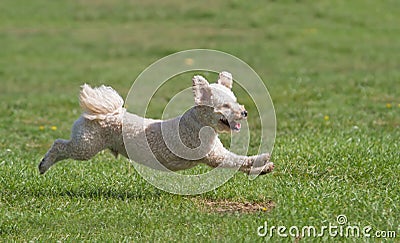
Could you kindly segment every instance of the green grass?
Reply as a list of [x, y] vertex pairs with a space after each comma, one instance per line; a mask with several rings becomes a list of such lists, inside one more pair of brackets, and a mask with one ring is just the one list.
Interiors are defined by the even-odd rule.
[[[371, 225], [374, 230], [395, 230], [400, 237], [400, 176], [400, 72], [399, 68], [400, 58], [400, 3], [394, 0], [380, 1], [269, 1], [259, 5], [256, 1], [153, 1], [143, 3], [127, 1], [22, 1], [2, 0], [0, 6], [0, 240], [31, 241], [65, 240], [118, 241], [265, 241], [257, 235], [257, 228], [267, 221], [268, 225], [301, 226], [309, 225], [319, 227], [335, 223], [338, 214], [345, 214], [352, 225]], [[72, 123], [80, 114], [77, 96], [81, 83], [111, 85], [125, 97], [138, 74], [151, 63], [168, 54], [191, 48], [210, 48], [227, 52], [244, 60], [261, 76], [269, 90], [275, 106], [278, 125], [273, 157], [276, 167], [275, 172], [251, 181], [243, 174], [236, 174], [230, 181], [214, 191], [198, 196], [179, 196], [160, 191], [146, 182], [124, 158], [115, 159], [106, 151], [87, 162], [68, 161], [56, 165], [45, 176], [38, 176], [37, 165], [55, 138], [68, 138]], [[249, 213], [221, 213], [205, 210], [202, 201], [273, 202], [275, 206], [267, 212]], [[159, 98], [166, 101], [172, 88], [166, 87]], [[256, 123], [254, 112], [249, 118], [250, 125]], [[304, 242], [322, 238], [305, 238]], [[253, 152], [257, 144], [251, 144]], [[285, 239], [274, 236], [277, 241]]]

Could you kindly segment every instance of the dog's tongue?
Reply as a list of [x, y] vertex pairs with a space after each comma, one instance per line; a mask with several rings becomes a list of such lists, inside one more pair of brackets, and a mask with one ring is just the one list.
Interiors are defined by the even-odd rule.
[[240, 123], [236, 123], [235, 125], [235, 129], [239, 130], [241, 128], [241, 124]]

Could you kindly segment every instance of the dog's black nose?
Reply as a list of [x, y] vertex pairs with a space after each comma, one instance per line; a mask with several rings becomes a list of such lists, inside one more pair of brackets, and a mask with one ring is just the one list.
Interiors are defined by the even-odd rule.
[[245, 110], [241, 112], [241, 114], [243, 117], [247, 117], [248, 114], [246, 110]]

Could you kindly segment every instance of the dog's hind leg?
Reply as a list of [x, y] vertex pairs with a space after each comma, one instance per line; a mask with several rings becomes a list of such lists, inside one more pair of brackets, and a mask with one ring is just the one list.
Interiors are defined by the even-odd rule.
[[42, 174], [46, 172], [50, 167], [59, 161], [70, 158], [76, 160], [88, 160], [94, 156], [99, 152], [105, 148], [92, 143], [91, 144], [91, 140], [87, 141], [82, 140], [78, 141], [74, 140], [69, 140], [57, 139], [53, 144], [42, 160], [39, 165], [39, 172]]
[[67, 153], [67, 149], [70, 145], [70, 140], [57, 139], [55, 141], [42, 160], [39, 165], [39, 172], [42, 174], [46, 172], [52, 165], [61, 160], [66, 159], [69, 157]]
[[39, 172], [42, 174], [46, 172], [49, 168], [57, 162], [66, 159], [70, 158], [76, 160], [87, 160], [91, 158], [97, 154], [97, 153], [106, 148], [106, 142], [103, 136], [102, 131], [96, 123], [87, 121], [82, 118], [76, 121], [73, 127], [71, 136], [70, 140], [57, 139], [55, 141], [42, 160], [39, 165]]

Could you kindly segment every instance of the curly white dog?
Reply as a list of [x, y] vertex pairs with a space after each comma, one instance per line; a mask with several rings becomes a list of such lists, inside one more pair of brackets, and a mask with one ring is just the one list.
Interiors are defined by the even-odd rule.
[[224, 148], [218, 137], [218, 133], [237, 131], [241, 129], [240, 120], [247, 118], [247, 112], [242, 105], [238, 104], [236, 98], [231, 90], [232, 86], [232, 75], [227, 72], [220, 72], [218, 83], [210, 84], [201, 76], [194, 76], [192, 80], [195, 105], [181, 116], [166, 121], [143, 118], [128, 112], [123, 108], [123, 100], [116, 91], [110, 87], [102, 86], [94, 89], [87, 85], [83, 85], [80, 94], [80, 104], [83, 110], [81, 117], [74, 123], [70, 140], [57, 139], [39, 164], [39, 170], [42, 175], [56, 162], [69, 158], [77, 160], [88, 160], [104, 149], [109, 149], [115, 156], [119, 154], [132, 159], [136, 162], [159, 170], [168, 169], [174, 171], [186, 169], [196, 166], [200, 163], [204, 163], [212, 167], [237, 168], [245, 173], [264, 174], [271, 172], [275, 166], [269, 161], [270, 155], [266, 153], [254, 156], [247, 156], [237, 155]]

